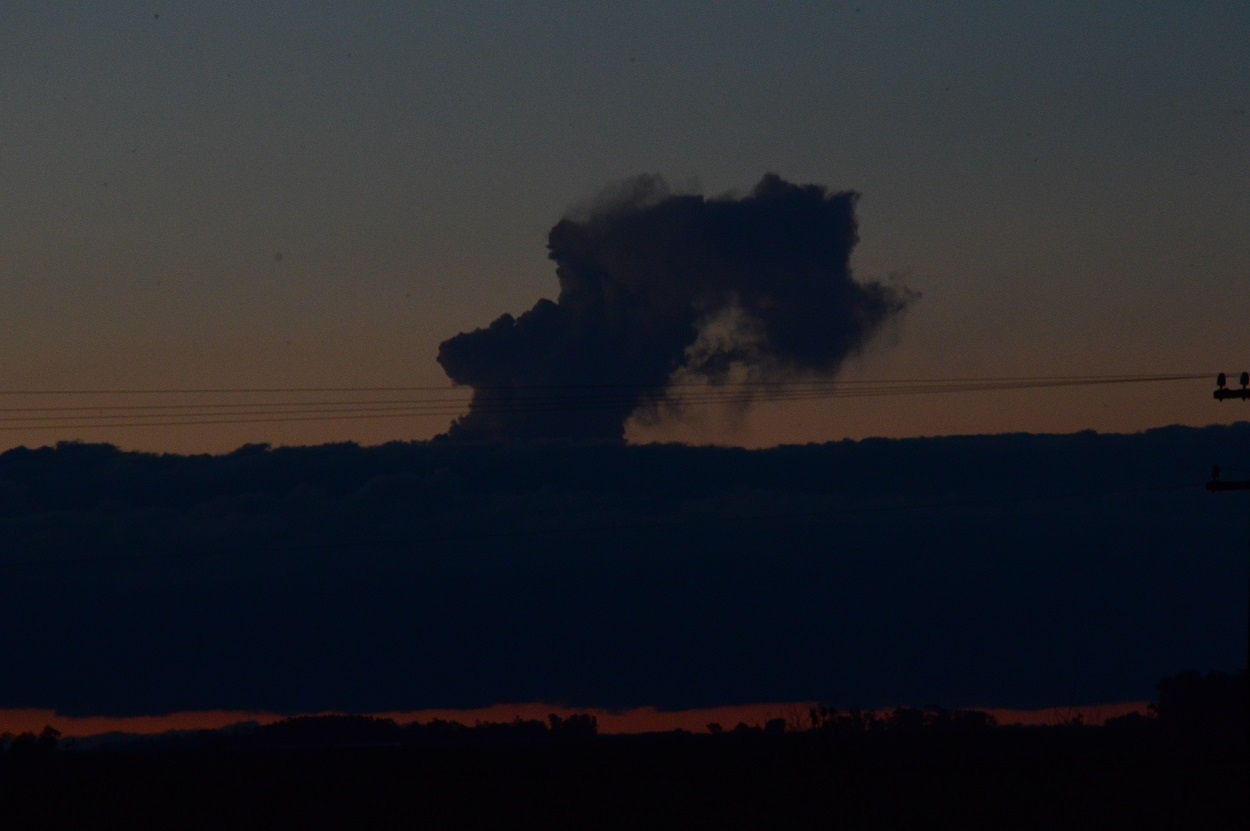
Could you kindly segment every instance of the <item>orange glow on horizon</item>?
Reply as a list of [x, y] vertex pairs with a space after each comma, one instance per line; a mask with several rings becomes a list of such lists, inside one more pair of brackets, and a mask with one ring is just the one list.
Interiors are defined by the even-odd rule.
[[[389, 718], [401, 724], [424, 723], [439, 719], [470, 725], [479, 722], [510, 722], [517, 719], [545, 721], [550, 713], [564, 717], [581, 712], [596, 716], [600, 734], [635, 734], [681, 730], [704, 733], [711, 722], [719, 724], [728, 731], [740, 723], [755, 727], [777, 718], [785, 719], [788, 729], [806, 728], [809, 703], [770, 703], [665, 711], [649, 707], [618, 711], [528, 703], [499, 705], [474, 709], [439, 709], [369, 714], [381, 718]], [[291, 716], [266, 712], [213, 710], [130, 717], [94, 716], [90, 717], [64, 716], [52, 710], [34, 709], [0, 709], [0, 733], [37, 733], [49, 725], [67, 737], [83, 738], [114, 732], [141, 735], [154, 735], [171, 731], [214, 730], [242, 722], [273, 723]], [[1079, 717], [1086, 725], [1102, 725], [1106, 720], [1134, 712], [1145, 714], [1147, 702], [1122, 702], [1118, 703], [1025, 710], [981, 707], [1002, 725], [1057, 726]]]

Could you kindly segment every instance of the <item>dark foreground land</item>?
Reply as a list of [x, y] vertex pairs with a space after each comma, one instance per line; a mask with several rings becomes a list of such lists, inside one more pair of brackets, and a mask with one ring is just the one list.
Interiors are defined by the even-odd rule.
[[278, 828], [427, 828], [506, 827], [637, 828], [672, 819], [675, 827], [790, 828], [1244, 828], [1250, 809], [1246, 747], [1244, 741], [1196, 741], [1143, 730], [1076, 727], [998, 728], [974, 734], [863, 735], [843, 736], [818, 733], [727, 732], [719, 735], [586, 736], [562, 740], [514, 740], [361, 746], [223, 745], [197, 749], [141, 748], [50, 753], [0, 759], [0, 828], [113, 827], [203, 829]]

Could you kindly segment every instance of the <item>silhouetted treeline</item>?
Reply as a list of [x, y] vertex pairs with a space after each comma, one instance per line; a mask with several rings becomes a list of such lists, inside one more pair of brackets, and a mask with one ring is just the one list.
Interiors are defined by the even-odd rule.
[[1158, 685], [1159, 696], [1150, 709], [1162, 729], [1173, 735], [1188, 736], [1210, 741], [1245, 742], [1250, 734], [1250, 687], [1247, 682], [1247, 672], [1243, 670], [1237, 673], [1211, 672], [1205, 675], [1192, 671], [1164, 679]]
[[[0, 734], [0, 755], [9, 754], [14, 758], [34, 758], [54, 751], [128, 747], [150, 750], [201, 750], [224, 747], [249, 748], [448, 746], [555, 740], [587, 740], [598, 736], [597, 717], [585, 712], [563, 716], [552, 713], [545, 720], [516, 718], [503, 722], [477, 721], [471, 725], [444, 719], [401, 724], [392, 719], [364, 715], [332, 714], [297, 716], [262, 725], [250, 722], [215, 730], [181, 731], [149, 737], [116, 735], [109, 741], [63, 740], [58, 730], [46, 725], [40, 733]], [[1191, 671], [1159, 680], [1157, 700], [1146, 711], [1109, 719], [1102, 728], [1087, 725], [1078, 717], [1029, 730], [1069, 732], [1072, 728], [1173, 739], [1213, 746], [1247, 747], [1248, 688], [1245, 671], [1199, 673]], [[840, 709], [830, 704], [813, 704], [801, 716], [777, 717], [753, 726], [742, 722], [729, 729], [716, 722], [707, 725], [707, 733], [714, 737], [800, 735], [855, 739], [876, 736], [906, 737], [919, 736], [973, 739], [990, 731], [1011, 732], [1017, 727], [1000, 728], [993, 714], [974, 709], [948, 709], [938, 706], [898, 707], [880, 713], [855, 707]]]
[[0, 734], [0, 755], [6, 755], [16, 759], [21, 759], [35, 757], [55, 752], [60, 748], [61, 732], [52, 727], [47, 725], [37, 734], [27, 731], [15, 735], [7, 732]]
[[298, 716], [262, 726], [253, 724], [98, 747], [98, 752], [76, 752], [73, 740], [60, 742], [54, 728], [0, 739], [0, 817], [7, 827], [79, 827], [119, 821], [129, 828], [394, 827], [398, 824], [466, 828], [540, 823], [545, 827], [635, 828], [660, 816], [680, 817], [686, 826], [879, 829], [1060, 827], [1074, 829], [1240, 828], [1250, 807], [1250, 758], [1244, 734], [1246, 675], [1186, 672], [1158, 682], [1158, 700], [1145, 715], [1115, 719], [1100, 729], [1072, 721], [1047, 727], [1000, 727], [983, 711], [903, 707], [880, 713], [822, 705], [761, 724], [634, 736], [600, 736], [590, 714], [467, 724], [444, 720], [402, 726], [391, 719], [350, 715]]
[[910, 733], [928, 731], [960, 733], [986, 730], [998, 726], [995, 718], [987, 712], [969, 709], [948, 710], [935, 705], [922, 708], [910, 707], [899, 707], [885, 713], [866, 712], [858, 708], [851, 708], [844, 712], [831, 705], [822, 704], [811, 707], [808, 713], [810, 728], [814, 731], [838, 734], [859, 734], [889, 731]]
[[470, 745], [538, 741], [582, 741], [598, 736], [597, 717], [588, 713], [575, 713], [563, 716], [552, 713], [544, 720], [515, 718], [509, 722], [477, 721], [470, 725], [446, 719], [400, 724], [392, 719], [364, 715], [330, 714], [297, 716], [262, 725], [255, 722], [246, 722], [215, 730], [181, 730], [153, 735], [114, 733], [99, 737], [61, 739], [60, 731], [46, 725], [40, 733], [0, 734], [0, 755], [10, 754], [14, 758], [27, 758], [58, 751], [77, 752], [97, 750], [200, 751], [226, 747], [259, 749], [266, 748], [366, 747], [446, 745]]
[[[679, 732], [639, 736], [601, 736], [575, 741], [555, 741], [542, 721], [493, 726], [502, 736], [490, 741], [394, 741], [405, 729], [381, 720], [346, 718], [293, 719], [266, 734], [258, 730], [219, 743], [175, 746], [164, 752], [46, 753], [0, 757], [0, 817], [8, 828], [56, 828], [119, 824], [129, 828], [456, 827], [638, 828], [660, 816], [680, 817], [686, 826], [726, 828], [788, 828], [909, 829], [921, 827], [992, 828], [1240, 828], [1250, 804], [1246, 746], [1179, 745], [1158, 731], [1085, 728], [953, 728], [939, 717], [923, 727], [929, 709], [898, 712], [907, 726], [881, 727], [852, 735], [740, 725], [717, 735]], [[442, 723], [430, 727], [477, 735], [476, 728]]]
[[470, 726], [453, 721], [438, 719], [425, 723], [414, 722], [402, 726], [392, 719], [350, 715], [300, 716], [262, 726], [245, 739], [245, 743], [254, 746], [305, 746], [395, 745], [462, 742], [586, 739], [598, 735], [597, 718], [590, 714], [579, 713], [566, 716], [551, 713], [546, 720], [516, 718], [507, 722], [477, 722]]

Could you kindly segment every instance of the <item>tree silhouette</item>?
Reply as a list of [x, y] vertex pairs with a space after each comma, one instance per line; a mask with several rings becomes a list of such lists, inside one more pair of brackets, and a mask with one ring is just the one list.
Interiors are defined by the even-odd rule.
[[1247, 676], [1245, 670], [1232, 674], [1214, 671], [1204, 676], [1196, 671], [1191, 671], [1163, 679], [1158, 683], [1159, 699], [1149, 709], [1157, 719], [1161, 728], [1170, 733], [1206, 740], [1227, 741], [1244, 741], [1247, 736], [1248, 713], [1247, 709], [1248, 693]]

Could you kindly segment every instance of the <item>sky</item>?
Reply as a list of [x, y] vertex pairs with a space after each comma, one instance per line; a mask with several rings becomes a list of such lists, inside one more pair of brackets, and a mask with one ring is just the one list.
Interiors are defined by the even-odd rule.
[[[78, 439], [149, 452], [225, 453], [250, 442], [281, 447], [433, 438], [469, 410], [471, 389], [451, 387], [443, 345], [481, 343], [475, 332], [510, 314], [519, 321], [570, 283], [595, 277], [552, 230], [584, 228], [638, 184], [661, 176], [669, 193], [745, 205], [770, 174], [853, 201], [858, 242], [845, 253], [851, 278], [904, 301], [833, 365], [839, 390], [874, 394], [797, 400], [762, 395], [750, 408], [692, 406], [628, 420], [623, 433], [633, 444], [660, 440], [755, 447], [873, 437], [1140, 431], [1167, 425], [1230, 424], [1250, 416], [1250, 403], [1212, 401], [1214, 374], [1250, 370], [1250, 8], [1245, 3], [7, 3], [0, 6], [0, 450]], [[859, 500], [840, 527], [864, 570], [852, 581], [825, 557], [823, 524], [794, 520], [798, 540], [779, 568], [763, 530], [739, 535], [704, 490], [676, 496], [655, 508], [651, 484], [619, 505], [580, 480], [487, 499], [442, 467], [370, 472], [348, 487], [312, 474], [343, 449], [310, 454], [305, 479], [260, 497], [246, 489], [193, 497], [214, 480], [145, 478], [132, 498], [74, 467], [97, 451], [73, 447], [35, 462], [17, 453], [0, 499], [7, 542], [4, 566], [26, 585], [4, 609], [13, 629], [45, 634], [5, 644], [12, 666], [49, 666], [42, 687], [4, 705], [39, 708], [72, 704], [83, 715], [265, 706], [264, 678], [277, 689], [302, 672], [316, 677], [321, 634], [346, 666], [391, 653], [395, 632], [430, 626], [412, 593], [424, 592], [431, 610], [458, 603], [464, 642], [508, 657], [508, 638], [539, 638], [589, 606], [602, 638], [632, 643], [620, 620], [648, 628], [660, 645], [668, 621], [689, 631], [690, 652], [636, 653], [639, 666], [712, 664], [720, 652], [701, 646], [746, 643], [764, 663], [772, 650], [739, 630], [753, 620], [757, 631], [814, 638], [804, 616], [839, 607], [844, 631], [872, 630], [910, 657], [911, 635], [895, 628], [907, 619], [969, 666], [968, 689], [1014, 637], [1036, 664], [1024, 668], [1063, 686], [1045, 693], [1024, 671], [1007, 680], [1036, 694], [972, 700], [939, 667], [904, 659], [915, 679], [869, 670], [883, 657], [852, 653], [882, 689], [864, 687], [860, 701], [924, 691], [949, 703], [1003, 707], [1142, 700], [1163, 673], [1241, 656], [1245, 587], [1242, 506], [1200, 488], [1211, 462], [1244, 476], [1244, 433], [1214, 434], [1177, 452], [1168, 479], [1133, 498], [1123, 494], [1158, 472], [1130, 453], [1096, 471], [1110, 483], [1071, 511], [1064, 488], [1087, 479], [1066, 467], [1039, 503], [1033, 471], [1051, 460], [1038, 454], [1001, 468], [989, 455], [971, 466], [961, 443], [934, 444], [928, 467], [903, 453], [928, 445], [867, 444], [865, 466], [907, 503], [898, 483], [922, 473], [941, 483], [915, 498], [920, 519], [882, 523], [860, 482], [820, 495], [817, 508]], [[441, 556], [467, 546], [440, 522], [476, 528], [671, 515], [715, 518], [667, 572], [664, 544], [592, 536], [599, 559], [570, 544], [532, 568], [524, 545], [486, 570], [490, 592], [481, 593], [473, 559], [429, 581], [417, 559], [354, 571], [329, 555], [288, 583], [282, 564], [28, 565], [51, 551], [187, 552], [233, 530], [245, 550], [316, 532], [346, 549], [390, 525]], [[56, 701], [91, 674], [119, 678], [111, 650], [141, 633], [167, 665], [124, 650], [119, 659], [136, 662], [112, 700]], [[1102, 377], [1116, 383], [878, 395], [932, 389], [955, 379]], [[349, 702], [356, 710], [455, 704], [456, 690], [424, 704], [322, 690], [325, 700], [278, 700], [292, 712]], [[818, 686], [773, 688], [734, 675], [710, 699], [761, 702]], [[197, 675], [216, 661], [253, 666], [232, 701]], [[743, 514], [773, 501], [802, 508], [790, 485], [758, 484], [759, 495], [734, 478]], [[131, 678], [185, 679], [167, 700], [126, 701]], [[703, 587], [700, 563], [740, 550], [718, 587]], [[970, 572], [977, 579], [953, 583], [963, 615], [921, 590]], [[521, 672], [516, 689], [462, 704], [542, 697]], [[532, 608], [513, 592], [522, 576], [554, 598]], [[271, 475], [290, 457], [227, 458]], [[679, 705], [655, 690], [636, 691], [638, 706]], [[709, 613], [682, 618], [687, 583]], [[283, 620], [304, 626], [300, 650], [283, 643]], [[602, 359], [604, 384], [636, 367]], [[1029, 568], [1003, 568], [999, 550], [1015, 550]], [[695, 457], [676, 457], [662, 479], [677, 479]], [[530, 627], [485, 625], [511, 610]], [[1008, 507], [959, 502], [967, 488]], [[880, 575], [898, 556], [904, 590]], [[111, 456], [117, 478], [144, 461]], [[1133, 666], [1104, 686], [1094, 669]], [[1077, 435], [1060, 466], [1089, 450]], [[50, 609], [46, 593], [81, 600]]]
[[[283, 445], [425, 439], [445, 431], [469, 394], [454, 392], [437, 359], [440, 343], [559, 293], [546, 234], [615, 183], [657, 173], [678, 193], [746, 194], [769, 172], [795, 183], [859, 192], [853, 276], [920, 295], [841, 368], [841, 381], [1174, 374], [1202, 377], [1157, 383], [762, 403], [746, 411], [706, 409], [628, 427], [630, 441], [674, 440], [760, 446], [847, 438], [1010, 432], [1133, 431], [1170, 424], [1228, 423], [1246, 416], [1239, 402], [1214, 403], [1208, 375], [1250, 369], [1243, 314], [1250, 301], [1250, 65], [1244, 59], [1250, 12], [1246, 4], [720, 3], [122, 3], [5, 5], [0, 11], [0, 330], [0, 448], [81, 439], [155, 452], [225, 452], [249, 441]], [[227, 423], [142, 426], [126, 406], [254, 404], [293, 401], [442, 398], [452, 402], [436, 412], [239, 423], [242, 416], [184, 419]], [[242, 394], [240, 389], [348, 389], [352, 392]], [[143, 394], [66, 394], [137, 389]]]

